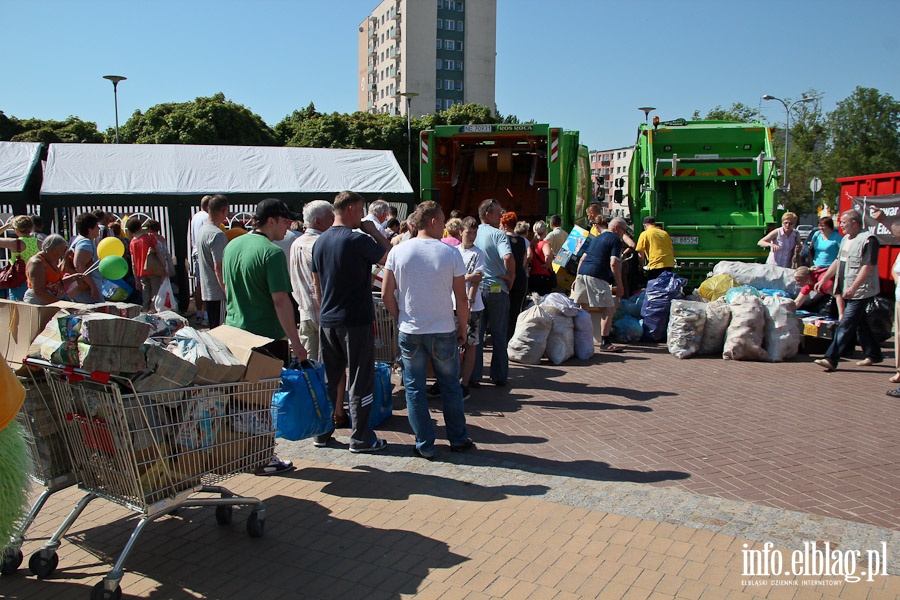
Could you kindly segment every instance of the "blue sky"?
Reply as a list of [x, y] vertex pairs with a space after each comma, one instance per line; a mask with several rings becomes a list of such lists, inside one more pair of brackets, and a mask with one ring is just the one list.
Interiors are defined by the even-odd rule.
[[[873, 87], [900, 100], [900, 3], [895, 0], [794, 0], [738, 2], [727, 0], [498, 0], [497, 81], [496, 98], [499, 112], [581, 131], [583, 141], [593, 150], [632, 145], [642, 116], [637, 106], [656, 106], [663, 121], [738, 102], [761, 107], [772, 122], [783, 122], [785, 109], [778, 103], [759, 100], [765, 92], [781, 98], [797, 98], [811, 87], [823, 94], [823, 107], [827, 112], [859, 86]], [[0, 41], [0, 109], [9, 115], [60, 120], [72, 114], [105, 128], [114, 125], [112, 85], [100, 77], [115, 73], [129, 78], [119, 85], [120, 125], [133, 113], [163, 102], [186, 101], [220, 92], [260, 115], [270, 126], [313, 101], [320, 112], [356, 111], [357, 25], [379, 3], [375, 0], [255, 0], [108, 1], [86, 0], [0, 0], [4, 26]]]

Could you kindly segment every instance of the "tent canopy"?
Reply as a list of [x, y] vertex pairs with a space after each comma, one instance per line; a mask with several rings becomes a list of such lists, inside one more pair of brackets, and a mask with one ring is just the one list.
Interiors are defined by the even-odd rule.
[[261, 196], [308, 194], [333, 194], [343, 190], [352, 190], [365, 195], [412, 194], [413, 190], [390, 151], [304, 148], [182, 145], [50, 144], [41, 196], [80, 195], [128, 195], [195, 196], [212, 193]]
[[5, 142], [0, 142], [0, 196], [2, 204], [13, 207], [13, 212], [17, 214], [27, 213], [26, 204], [37, 202], [38, 190], [40, 183], [40, 169], [35, 167], [39, 164], [42, 144], [35, 142]]

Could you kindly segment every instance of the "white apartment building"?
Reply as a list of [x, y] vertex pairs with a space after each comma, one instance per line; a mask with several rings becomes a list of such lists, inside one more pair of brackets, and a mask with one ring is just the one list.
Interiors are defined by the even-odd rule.
[[627, 201], [623, 201], [620, 205], [614, 201], [615, 182], [621, 178], [623, 196], [627, 194], [628, 182], [628, 170], [634, 150], [633, 146], [605, 150], [589, 151], [592, 180], [596, 201], [601, 203], [603, 207], [603, 213], [611, 217], [629, 217]]
[[373, 113], [406, 114], [408, 101], [411, 115], [422, 115], [450, 108], [453, 104], [474, 103], [485, 105], [495, 112], [496, 18], [496, 0], [383, 0], [359, 26], [359, 71], [358, 110]]

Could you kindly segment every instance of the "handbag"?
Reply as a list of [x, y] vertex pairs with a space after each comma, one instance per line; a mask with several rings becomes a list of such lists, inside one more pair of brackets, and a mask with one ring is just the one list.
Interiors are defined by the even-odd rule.
[[281, 390], [275, 393], [272, 400], [271, 413], [277, 437], [293, 441], [326, 434], [333, 430], [333, 407], [326, 388], [323, 364], [311, 360], [300, 363], [297, 368], [283, 369]]
[[150, 247], [147, 253], [143, 267], [143, 271], [144, 275], [163, 276], [163, 277], [167, 276], [168, 272], [167, 266], [160, 255], [154, 244], [154, 245]]
[[21, 286], [27, 280], [26, 273], [26, 265], [19, 256], [0, 271], [0, 289], [15, 289]]
[[[66, 253], [63, 260], [62, 271], [63, 275], [73, 275], [79, 273], [74, 263], [74, 250], [70, 248]], [[89, 284], [85, 280], [85, 278], [80, 278], [74, 284], [74, 292], [81, 292], [88, 291], [91, 289]], [[67, 293], [72, 292], [71, 288]]]

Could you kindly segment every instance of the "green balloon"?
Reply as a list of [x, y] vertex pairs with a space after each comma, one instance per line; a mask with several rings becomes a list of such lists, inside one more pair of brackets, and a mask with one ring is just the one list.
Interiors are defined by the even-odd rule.
[[114, 281], [121, 279], [128, 273], [128, 263], [124, 258], [113, 255], [104, 258], [100, 261], [98, 271], [107, 279]]

